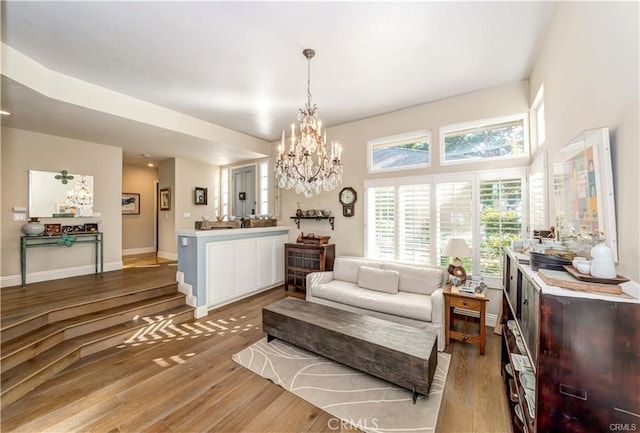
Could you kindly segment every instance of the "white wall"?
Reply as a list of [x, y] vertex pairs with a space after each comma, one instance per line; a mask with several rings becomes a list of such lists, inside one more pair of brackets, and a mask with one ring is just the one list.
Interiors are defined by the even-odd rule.
[[[209, 216], [213, 219], [217, 215], [216, 200], [219, 191], [220, 167], [184, 159], [176, 159], [176, 182], [175, 187], [176, 195], [175, 199], [176, 209], [176, 220], [175, 224], [176, 230], [187, 229], [193, 229], [195, 225], [195, 221], [200, 221], [202, 216]], [[195, 187], [207, 188], [208, 198], [207, 205], [195, 205], [194, 198]], [[185, 212], [191, 216], [184, 217]]]
[[170, 210], [159, 210], [158, 227], [158, 256], [172, 260], [177, 260], [177, 237], [175, 233], [175, 217], [176, 213], [175, 198], [176, 168], [176, 163], [175, 159], [169, 159], [160, 163], [158, 168], [159, 190], [169, 188], [171, 201]]
[[[610, 128], [619, 251], [618, 272], [640, 282], [640, 192], [639, 76], [639, 2], [558, 2], [550, 26], [530, 78], [531, 101], [542, 83], [544, 86], [546, 129], [546, 142], [536, 153], [547, 150], [550, 162], [559, 148], [568, 143], [583, 130], [604, 127]], [[550, 220], [554, 222], [555, 216], [551, 205]]]
[[123, 170], [123, 193], [140, 193], [140, 214], [132, 214], [122, 215], [122, 241], [123, 255], [144, 253], [149, 252], [155, 252], [156, 185], [155, 183], [158, 179], [158, 172], [157, 168], [145, 167], [129, 165], [124, 165]]
[[[28, 207], [29, 199], [29, 170], [37, 170], [57, 172], [64, 170], [74, 173], [94, 176], [94, 211], [103, 213], [100, 217], [73, 219], [78, 223], [99, 223], [99, 228], [104, 234], [104, 254], [105, 270], [118, 269], [122, 267], [121, 253], [122, 247], [121, 237], [122, 223], [120, 207], [112, 203], [120, 203], [122, 188], [122, 152], [120, 148], [83, 141], [7, 128], [2, 128], [2, 201], [1, 212], [2, 286], [19, 284], [20, 266], [20, 246], [21, 226], [25, 223], [12, 221], [12, 207]], [[69, 272], [77, 274], [93, 272], [93, 245], [75, 245], [71, 247], [32, 248], [28, 250], [27, 273], [40, 273], [38, 278], [45, 280], [69, 276]], [[41, 222], [69, 224], [68, 219], [41, 218]]]

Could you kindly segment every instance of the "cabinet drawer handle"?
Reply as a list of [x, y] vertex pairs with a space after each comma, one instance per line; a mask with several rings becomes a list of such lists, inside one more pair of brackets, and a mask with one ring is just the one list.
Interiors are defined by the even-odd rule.
[[467, 302], [465, 301], [464, 300], [462, 304], [465, 306], [467, 305]]

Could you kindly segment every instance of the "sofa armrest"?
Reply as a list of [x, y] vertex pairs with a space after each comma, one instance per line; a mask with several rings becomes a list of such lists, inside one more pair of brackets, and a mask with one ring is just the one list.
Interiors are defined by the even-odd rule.
[[333, 271], [327, 271], [325, 272], [315, 272], [307, 274], [306, 279], [306, 286], [308, 292], [312, 287], [329, 282], [333, 280]]
[[432, 312], [432, 324], [437, 325], [444, 325], [445, 319], [444, 315], [445, 311], [445, 304], [444, 300], [443, 289], [438, 289], [431, 294]]

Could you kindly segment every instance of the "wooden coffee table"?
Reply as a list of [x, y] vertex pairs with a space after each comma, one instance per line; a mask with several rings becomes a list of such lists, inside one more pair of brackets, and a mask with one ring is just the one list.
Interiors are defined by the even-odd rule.
[[427, 395], [437, 366], [437, 334], [427, 329], [421, 329], [293, 298], [286, 298], [263, 308], [263, 330], [268, 334], [268, 341], [277, 338], [410, 390], [412, 391], [414, 405], [419, 395]]

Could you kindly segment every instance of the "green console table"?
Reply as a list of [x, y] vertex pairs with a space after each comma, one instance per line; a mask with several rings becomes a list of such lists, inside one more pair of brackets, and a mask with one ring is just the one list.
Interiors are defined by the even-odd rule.
[[22, 286], [24, 287], [26, 283], [26, 277], [27, 249], [41, 247], [67, 247], [79, 244], [95, 244], [95, 273], [103, 273], [103, 232], [97, 232], [95, 233], [71, 233], [67, 235], [39, 236], [21, 236], [21, 276]]

